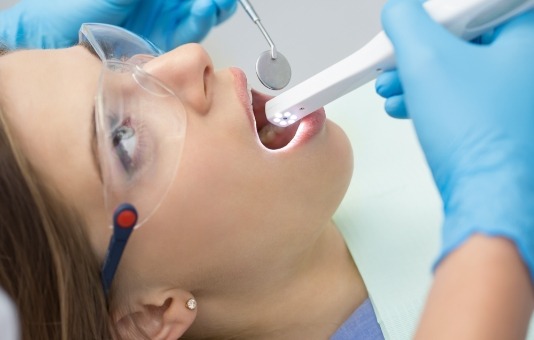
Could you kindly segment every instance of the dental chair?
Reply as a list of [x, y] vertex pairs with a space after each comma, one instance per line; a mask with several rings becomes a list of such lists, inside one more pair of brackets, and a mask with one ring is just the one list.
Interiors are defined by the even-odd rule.
[[20, 338], [18, 318], [15, 306], [11, 300], [4, 291], [0, 287], [0, 339], [5, 340], [19, 340]]

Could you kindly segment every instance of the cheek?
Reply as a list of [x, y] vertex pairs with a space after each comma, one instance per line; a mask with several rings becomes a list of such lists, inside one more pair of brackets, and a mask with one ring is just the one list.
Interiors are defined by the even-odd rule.
[[188, 139], [177, 176], [157, 213], [151, 218], [150, 227], [154, 232], [150, 237], [157, 237], [158, 251], [167, 262], [177, 258], [187, 258], [187, 266], [207, 268], [212, 272], [248, 269], [267, 255], [275, 262], [284, 260], [288, 252], [305, 248], [330, 219], [346, 191], [352, 172], [352, 152], [346, 136], [336, 125], [329, 124], [324, 135], [293, 154], [272, 154], [233, 135], [226, 137], [222, 134], [195, 134], [189, 133]]
[[[320, 212], [325, 211], [329, 207], [337, 208], [349, 185], [353, 170], [353, 153], [349, 140], [341, 128], [332, 122], [328, 121], [325, 129], [297, 153], [284, 155], [291, 166], [286, 169], [286, 173], [278, 178], [284, 191], [290, 194], [292, 193], [295, 200], [300, 203], [299, 209], [306, 211], [315, 211]], [[285, 197], [292, 197], [286, 193]]]
[[346, 136], [338, 126], [329, 122], [323, 135], [298, 150], [284, 154], [264, 150], [250, 138], [239, 138], [236, 134], [226, 135], [222, 133], [205, 133], [206, 129], [189, 134], [178, 173], [164, 202], [164, 206], [170, 206], [169, 213], [178, 215], [183, 222], [196, 230], [206, 229], [207, 234], [214, 229], [230, 233], [246, 222], [248, 228], [259, 229], [266, 226], [279, 225], [286, 229], [285, 224], [310, 224], [315, 220], [322, 222], [331, 217], [345, 193], [352, 174], [352, 150]]
[[332, 190], [341, 191], [343, 196], [348, 187], [353, 173], [353, 151], [348, 137], [340, 127], [334, 123], [329, 121], [327, 127], [329, 137], [327, 142], [324, 146], [325, 148], [323, 153], [324, 157], [321, 164], [323, 165], [317, 168], [322, 170], [319, 174], [324, 181], [325, 182], [333, 186]]
[[173, 207], [171, 211], [175, 214], [179, 214], [181, 219], [185, 219], [187, 225], [195, 225], [194, 229], [203, 228], [214, 228], [225, 221], [232, 221], [241, 215], [244, 202], [249, 197], [248, 188], [253, 187], [256, 180], [254, 167], [258, 159], [251, 158], [252, 154], [242, 139], [215, 132], [206, 133], [210, 129], [203, 129], [199, 131], [189, 131], [181, 162], [175, 179], [164, 202]]

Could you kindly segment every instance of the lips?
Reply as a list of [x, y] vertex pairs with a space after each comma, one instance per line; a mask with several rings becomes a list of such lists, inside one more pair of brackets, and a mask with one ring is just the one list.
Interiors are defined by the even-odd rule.
[[250, 112], [250, 99], [252, 99], [252, 112], [258, 137], [262, 144], [267, 148], [273, 150], [279, 150], [294, 146], [301, 144], [310, 139], [322, 130], [326, 117], [323, 109], [318, 110], [299, 121], [289, 126], [284, 128], [273, 125], [267, 120], [265, 112], [265, 103], [274, 97], [259, 92], [253, 89], [249, 92], [246, 77], [242, 71], [238, 69], [231, 69], [236, 81], [237, 92], [246, 109]]

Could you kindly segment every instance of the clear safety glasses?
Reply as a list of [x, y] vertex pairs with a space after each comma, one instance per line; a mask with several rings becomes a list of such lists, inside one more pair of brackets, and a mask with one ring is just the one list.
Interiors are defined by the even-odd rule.
[[161, 203], [175, 176], [183, 148], [186, 125], [186, 113], [183, 104], [168, 86], [143, 70], [143, 65], [163, 53], [149, 41], [119, 27], [106, 24], [82, 24], [79, 34], [80, 43], [90, 46], [102, 60], [103, 65], [95, 100], [95, 115], [98, 159], [103, 182], [105, 206], [114, 230], [102, 272], [104, 289], [107, 294], [123, 250], [132, 229], [139, 227], [152, 215]]

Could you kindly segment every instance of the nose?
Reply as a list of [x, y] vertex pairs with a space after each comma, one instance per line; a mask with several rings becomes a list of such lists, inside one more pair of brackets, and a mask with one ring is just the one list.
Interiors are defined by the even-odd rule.
[[188, 44], [179, 47], [151, 61], [143, 67], [146, 71], [162, 81], [173, 90], [182, 101], [187, 108], [191, 108], [198, 113], [205, 113], [209, 110], [211, 103], [211, 83], [213, 79], [213, 64], [211, 59], [205, 50], [199, 44]]

